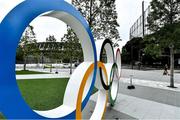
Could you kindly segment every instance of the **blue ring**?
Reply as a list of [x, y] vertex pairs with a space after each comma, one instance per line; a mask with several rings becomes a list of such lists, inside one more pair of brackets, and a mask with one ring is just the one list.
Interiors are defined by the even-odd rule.
[[[89, 26], [86, 21], [81, 15], [74, 7], [63, 0], [26, 0], [17, 6], [9, 13], [8, 14], [1, 23], [0, 26], [0, 43], [1, 41], [0, 48], [0, 110], [4, 114], [6, 118], [11, 119], [11, 118], [16, 119], [24, 119], [22, 118], [31, 119], [43, 119], [44, 117], [39, 115], [32, 110], [26, 103], [22, 97], [20, 92], [16, 81], [15, 64], [16, 49], [17, 47], [22, 34], [31, 21], [41, 14], [50, 11], [54, 10], [59, 11], [63, 11], [75, 17], [82, 25], [86, 30], [90, 37], [93, 49], [94, 54], [94, 58], [95, 68], [94, 70], [92, 83], [89, 91], [85, 99], [82, 103], [83, 108], [84, 108], [88, 101], [91, 95], [91, 93], [93, 89], [96, 77], [97, 65], [97, 59], [96, 48], [93, 36], [89, 27]], [[71, 114], [58, 119], [75, 119], [75, 111], [74, 110]]]

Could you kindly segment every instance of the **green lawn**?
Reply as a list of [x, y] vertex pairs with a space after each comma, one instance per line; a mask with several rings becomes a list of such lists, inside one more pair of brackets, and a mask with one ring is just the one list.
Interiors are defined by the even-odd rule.
[[3, 115], [2, 114], [1, 112], [0, 114], [0, 119], [5, 119]]
[[16, 75], [24, 75], [37, 74], [48, 74], [50, 73], [43, 72], [39, 72], [26, 70], [25, 71], [23, 70], [19, 71], [16, 71]]
[[68, 80], [69, 79], [41, 79], [37, 80], [19, 80], [18, 83], [19, 87], [21, 91], [22, 95], [26, 101], [31, 107], [32, 109], [39, 110], [48, 110], [59, 106], [63, 103], [62, 102], [64, 95], [65, 90]]
[[[68, 78], [61, 79], [55, 78], [57, 79], [48, 79], [30, 80], [19, 80], [17, 81], [23, 97], [24, 97], [25, 100], [32, 109], [39, 110], [47, 110], [52, 109], [61, 105], [62, 105], [65, 89], [68, 82]], [[3, 119], [2, 114], [0, 114], [0, 119]], [[94, 93], [98, 90], [95, 88], [93, 92]]]

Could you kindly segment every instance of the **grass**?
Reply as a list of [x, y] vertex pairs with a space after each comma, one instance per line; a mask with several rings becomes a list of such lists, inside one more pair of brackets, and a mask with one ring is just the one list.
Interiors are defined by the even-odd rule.
[[25, 75], [38, 74], [48, 74], [50, 73], [42, 72], [32, 71], [26, 70], [22, 70], [20, 71], [16, 71], [16, 75]]
[[[64, 93], [68, 82], [68, 78], [63, 78], [65, 79], [48, 79], [30, 80], [19, 80], [18, 83], [19, 87], [21, 91], [22, 95], [26, 101], [31, 107], [32, 109], [39, 110], [47, 110], [55, 108], [61, 105], [62, 105], [63, 101]], [[96, 87], [93, 91], [94, 94], [97, 90]]]
[[0, 119], [5, 119], [5, 118], [1, 112], [0, 115]]
[[68, 82], [68, 79], [64, 79], [66, 78], [62, 79], [48, 79], [30, 80], [21, 80], [17, 81], [22, 94], [22, 95], [27, 103], [31, 106], [32, 109], [39, 110], [47, 110], [52, 109], [61, 105], [63, 101], [62, 102], [64, 95], [65, 89]]
[[[67, 78], [60, 78], [62, 79], [57, 78], [53, 79], [47, 79], [29, 80], [18, 80], [17, 82], [19, 87], [21, 91], [21, 93], [27, 103], [32, 109], [37, 110], [49, 110], [57, 107], [61, 105], [62, 105], [63, 101], [64, 93], [69, 79]], [[5, 119], [1, 113], [0, 114], [0, 119]], [[93, 92], [94, 94], [97, 90], [98, 89], [94, 88]]]

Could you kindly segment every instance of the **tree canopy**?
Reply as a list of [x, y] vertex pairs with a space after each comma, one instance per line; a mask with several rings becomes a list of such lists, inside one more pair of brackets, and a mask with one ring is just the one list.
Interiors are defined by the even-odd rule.
[[19, 55], [23, 55], [24, 65], [24, 70], [26, 70], [26, 62], [28, 55], [33, 54], [35, 55], [37, 53], [38, 49], [36, 45], [37, 42], [35, 32], [34, 34], [33, 28], [34, 30], [33, 26], [31, 26], [29, 25], [24, 32], [19, 43], [19, 46], [17, 52], [20, 52], [16, 54]]
[[173, 25], [171, 24], [178, 23], [180, 20], [180, 0], [152, 0], [151, 5], [151, 11], [148, 16], [148, 28], [153, 32], [159, 31], [162, 28], [168, 25]]
[[50, 36], [46, 38], [46, 42], [56, 42], [57, 41], [55, 37], [53, 36], [55, 35], [48, 35]]
[[112, 40], [113, 41], [120, 40], [120, 36], [118, 30], [116, 29], [120, 26], [117, 21], [118, 16], [116, 10], [115, 0], [73, 0], [72, 3], [82, 14], [87, 20], [92, 30], [94, 36], [96, 40], [99, 39], [103, 39], [108, 38]]
[[64, 44], [63, 48], [64, 47], [65, 54], [64, 52], [64, 57], [67, 63], [68, 62], [79, 61], [83, 61], [83, 53], [81, 45], [77, 36], [70, 27], [68, 27], [67, 32], [61, 40]]
[[169, 48], [170, 45], [174, 45], [176, 50], [177, 49], [178, 49], [180, 44], [179, 39], [180, 41], [180, 0], [152, 0], [151, 5], [151, 11], [148, 16], [148, 29], [150, 29], [152, 33], [152, 34], [149, 35], [145, 37], [146, 45], [145, 52], [150, 55], [157, 58], [162, 55], [165, 54], [165, 49]]
[[[118, 33], [117, 27], [119, 27], [119, 25], [117, 21], [117, 15], [115, 3], [115, 0], [72, 0], [72, 4], [77, 8], [86, 19], [92, 31], [95, 40], [100, 40], [108, 38], [114, 42], [115, 44], [115, 42], [120, 40], [119, 31]], [[83, 55], [81, 46], [78, 38], [72, 29], [68, 26], [67, 31], [67, 32], [62, 39], [62, 41], [67, 44], [65, 44], [65, 48], [67, 52], [70, 51], [70, 53], [65, 55], [68, 57], [67, 58], [78, 59], [78, 57], [80, 61], [83, 61]]]

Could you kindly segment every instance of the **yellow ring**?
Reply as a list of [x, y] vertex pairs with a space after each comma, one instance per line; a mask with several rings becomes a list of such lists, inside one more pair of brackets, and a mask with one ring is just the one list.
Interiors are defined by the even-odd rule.
[[[79, 91], [77, 99], [76, 110], [76, 118], [77, 120], [82, 119], [82, 115], [81, 108], [82, 110], [82, 106], [81, 102], [82, 104], [82, 99], [85, 86], [89, 76], [90, 76], [94, 69], [94, 64], [91, 64], [89, 68], [87, 70], [83, 78]], [[106, 83], [108, 84], [108, 77], [106, 69], [103, 63], [101, 62], [97, 62], [98, 68], [102, 68], [103, 72], [104, 71], [106, 79]], [[108, 91], [106, 91], [106, 104], [107, 106]], [[103, 113], [103, 116], [106, 110], [106, 106]]]

